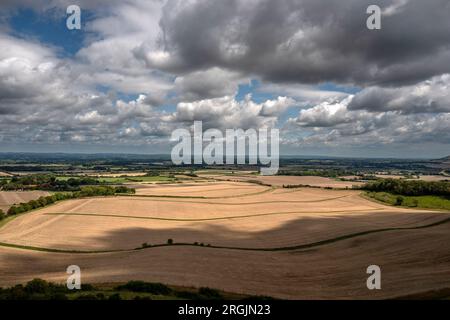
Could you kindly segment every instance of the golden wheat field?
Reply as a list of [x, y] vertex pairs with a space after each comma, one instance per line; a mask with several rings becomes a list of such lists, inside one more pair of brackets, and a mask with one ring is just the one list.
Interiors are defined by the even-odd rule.
[[[141, 280], [196, 287], [207, 286], [238, 293], [266, 295], [282, 298], [386, 298], [450, 286], [450, 223], [445, 223], [450, 217], [449, 213], [389, 207], [367, 200], [354, 190], [330, 190], [314, 188], [287, 189], [240, 182], [217, 181], [207, 182], [144, 186], [137, 190], [137, 195], [69, 200], [20, 216], [3, 226], [0, 231], [0, 286], [29, 280], [38, 277], [55, 281], [65, 281], [65, 267], [73, 263], [81, 267], [84, 281], [93, 283]], [[383, 271], [383, 290], [373, 292], [366, 288], [366, 267], [373, 264], [380, 265]], [[173, 245], [167, 245], [168, 238], [173, 240]]]

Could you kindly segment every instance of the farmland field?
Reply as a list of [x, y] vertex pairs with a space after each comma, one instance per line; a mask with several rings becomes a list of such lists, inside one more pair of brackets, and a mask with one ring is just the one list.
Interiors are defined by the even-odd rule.
[[352, 188], [352, 186], [359, 186], [364, 184], [360, 182], [346, 181], [342, 181], [330, 178], [315, 176], [254, 176], [240, 175], [231, 176], [209, 175], [208, 174], [203, 176], [221, 180], [244, 181], [258, 181], [264, 184], [280, 187], [284, 185], [300, 185], [316, 187], [329, 188]]
[[[135, 196], [104, 197], [68, 200], [18, 217], [0, 229], [0, 286], [22, 282], [38, 277], [54, 281], [64, 281], [66, 265], [77, 264], [83, 269], [83, 279], [92, 283], [115, 282], [137, 279], [194, 287], [208, 286], [231, 292], [269, 295], [282, 298], [368, 298], [391, 297], [450, 286], [448, 275], [450, 271], [450, 214], [423, 210], [412, 210], [388, 206], [364, 199], [358, 191], [305, 188], [285, 189], [241, 182], [216, 181], [148, 186], [142, 186]], [[365, 267], [375, 263], [386, 269], [384, 277], [384, 290], [373, 292], [367, 290]], [[171, 246], [167, 244], [169, 238], [174, 242]], [[408, 264], [407, 272], [401, 268]]]
[[43, 191], [22, 191], [18, 192], [14, 191], [0, 191], [0, 209], [6, 212], [11, 206], [15, 204], [19, 204], [23, 202], [28, 202], [28, 201], [37, 199], [42, 196], [46, 196], [50, 193]]

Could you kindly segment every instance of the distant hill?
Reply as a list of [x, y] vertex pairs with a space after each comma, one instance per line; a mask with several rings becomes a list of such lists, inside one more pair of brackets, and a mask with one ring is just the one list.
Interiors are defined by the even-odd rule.
[[442, 168], [440, 169], [445, 170], [448, 172], [450, 169], [450, 156], [448, 156], [443, 158], [432, 160], [430, 162], [431, 166], [436, 168]]

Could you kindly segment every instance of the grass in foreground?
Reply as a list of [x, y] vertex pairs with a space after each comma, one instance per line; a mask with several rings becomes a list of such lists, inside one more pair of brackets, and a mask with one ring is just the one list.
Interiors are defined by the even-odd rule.
[[366, 195], [371, 198], [384, 203], [391, 205], [398, 206], [402, 206], [412, 208], [430, 209], [445, 210], [450, 210], [450, 199], [446, 197], [440, 196], [408, 196], [396, 195], [391, 193], [385, 192], [367, 192]]
[[140, 281], [131, 281], [124, 284], [110, 284], [94, 285], [86, 284], [81, 286], [81, 290], [68, 290], [65, 285], [57, 284], [40, 279], [35, 279], [24, 285], [18, 285], [8, 288], [0, 288], [0, 300], [216, 300], [271, 299], [270, 297], [245, 295], [222, 292], [218, 290], [204, 287], [200, 288], [190, 288], [169, 286], [159, 283], [152, 283]]

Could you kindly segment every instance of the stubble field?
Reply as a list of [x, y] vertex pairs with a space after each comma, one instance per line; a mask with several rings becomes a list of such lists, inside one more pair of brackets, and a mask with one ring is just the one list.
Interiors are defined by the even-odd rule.
[[12, 205], [21, 203], [26, 202], [37, 199], [42, 196], [48, 196], [49, 194], [48, 192], [42, 191], [0, 191], [0, 209], [6, 212]]
[[[81, 199], [66, 201], [18, 217], [0, 229], [0, 286], [29, 280], [36, 277], [57, 281], [64, 281], [66, 267], [72, 263], [81, 266], [84, 281], [97, 283], [132, 280], [143, 280], [198, 287], [207, 286], [238, 293], [269, 295], [282, 298], [376, 298], [391, 297], [450, 286], [450, 226], [448, 213], [388, 207], [362, 198], [356, 190], [330, 190], [307, 188], [285, 189], [240, 182], [208, 182], [146, 186], [139, 189], [136, 196]], [[366, 267], [376, 263], [383, 269], [383, 290], [375, 292], [366, 288]], [[167, 245], [167, 239], [172, 239], [175, 244]], [[143, 243], [153, 247], [142, 248]]]

